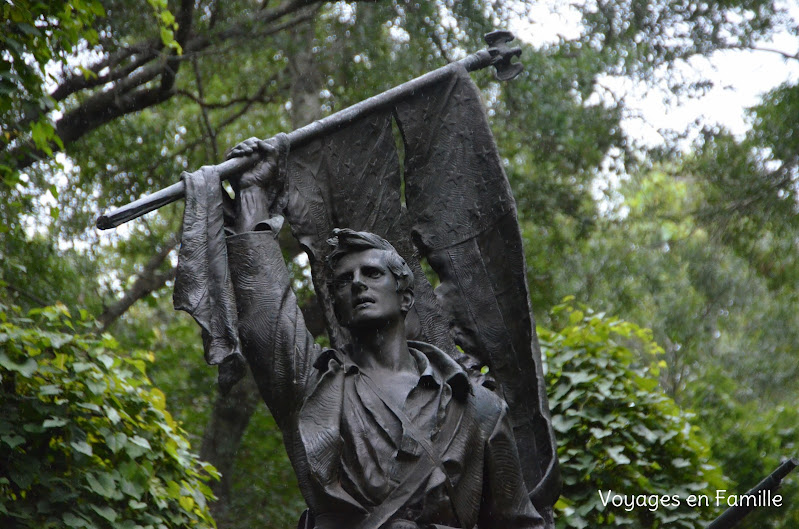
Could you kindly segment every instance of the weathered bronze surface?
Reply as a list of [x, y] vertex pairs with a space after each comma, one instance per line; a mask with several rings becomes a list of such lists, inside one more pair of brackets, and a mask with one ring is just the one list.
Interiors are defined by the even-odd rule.
[[[528, 300], [524, 259], [514, 201], [476, 88], [463, 64], [454, 64], [436, 72], [434, 80], [383, 99], [379, 105], [299, 143], [283, 133], [267, 141], [249, 139], [232, 150], [230, 162], [183, 175], [186, 210], [175, 291], [175, 307], [190, 312], [201, 326], [207, 362], [218, 365], [222, 390], [237, 382], [249, 364], [261, 393], [283, 433], [287, 450], [309, 509], [300, 522], [301, 527], [348, 529], [552, 527], [551, 508], [559, 493], [556, 453], [542, 376], [541, 359]], [[306, 329], [277, 240], [284, 219], [309, 257], [315, 291], [324, 311], [331, 347], [321, 348]], [[498, 52], [492, 56], [509, 78], [519, 68]], [[220, 180], [229, 177], [236, 193], [233, 200], [220, 189]], [[501, 34], [492, 49], [503, 47], [508, 35]]]
[[[522, 70], [522, 64], [511, 61], [522, 53], [520, 48], [507, 46], [514, 38], [510, 32], [500, 30], [486, 34], [485, 39], [489, 47], [458, 61], [421, 76], [298, 129], [287, 134], [287, 139], [293, 150], [301, 147], [323, 136], [344, 128], [363, 117], [392, 105], [397, 101], [429, 86], [434, 85], [450, 74], [452, 69], [462, 68], [469, 72], [489, 67], [494, 67], [497, 80], [507, 81], [517, 76]], [[180, 181], [172, 185], [98, 217], [95, 225], [102, 230], [111, 229], [186, 196], [184, 182]], [[253, 165], [258, 159], [246, 157], [234, 157], [216, 166], [223, 181], [240, 173]]]

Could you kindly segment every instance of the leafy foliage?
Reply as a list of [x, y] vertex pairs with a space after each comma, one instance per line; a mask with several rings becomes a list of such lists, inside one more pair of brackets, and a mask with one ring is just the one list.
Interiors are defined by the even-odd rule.
[[[60, 66], [65, 68], [73, 54], [85, 44], [98, 42], [98, 33], [92, 24], [105, 13], [100, 0], [42, 2], [34, 0], [22, 0], [13, 2], [4, 2], [1, 7], [0, 54], [0, 153], [15, 151], [14, 155], [0, 157], [0, 236], [0, 255], [6, 256], [0, 273], [7, 275], [24, 266], [11, 246], [25, 239], [25, 232], [20, 225], [22, 215], [33, 213], [35, 198], [30, 179], [16, 171], [17, 158], [24, 156], [30, 150], [38, 149], [48, 156], [52, 155], [51, 143], [63, 148], [49, 114], [58, 106], [47, 90], [47, 85], [57, 82], [56, 72]], [[57, 196], [56, 186], [45, 182], [37, 192], [42, 193], [49, 191]], [[54, 205], [48, 212], [53, 218], [57, 218], [59, 211]]]
[[[745, 219], [717, 217], [712, 223], [704, 214], [709, 208], [744, 199], [744, 195], [722, 194], [716, 185], [723, 176], [698, 171], [700, 163], [707, 163], [688, 156], [680, 163], [661, 165], [630, 174], [618, 187], [608, 212], [597, 219], [595, 229], [588, 237], [577, 239], [572, 235], [580, 226], [562, 219], [547, 230], [543, 246], [567, 247], [550, 279], [555, 295], [575, 294], [577, 298], [606, 312], [651, 328], [656, 342], [662, 345], [664, 366], [659, 369], [660, 385], [681, 408], [695, 413], [690, 422], [705, 432], [713, 457], [729, 481], [727, 489], [739, 493], [747, 491], [775, 468], [780, 458], [796, 455], [795, 426], [799, 421], [796, 415], [797, 338], [796, 283], [778, 278], [759, 264], [773, 265], [772, 271], [793, 257], [791, 253], [773, 250], [772, 243], [792, 244], [789, 227], [775, 210], [765, 225], [775, 230], [782, 226], [782, 235], [772, 237], [754, 229], [747, 238], [735, 233], [736, 227], [746, 225]], [[785, 508], [763, 510], [748, 517], [744, 527], [795, 527], [795, 480], [784, 488]], [[526, 246], [538, 265], [548, 266], [535, 245]], [[725, 156], [716, 156], [713, 167], [733, 171], [732, 165], [724, 165]], [[741, 169], [739, 174], [742, 185], [757, 175]], [[770, 215], [753, 204], [748, 216]], [[532, 232], [528, 240], [541, 235]], [[729, 150], [739, 149], [727, 143]]]
[[591, 45], [600, 51], [612, 70], [622, 74], [650, 75], [660, 66], [671, 65], [676, 59], [684, 59], [696, 54], [709, 54], [717, 49], [751, 44], [785, 22], [783, 11], [776, 2], [769, 0], [733, 0], [699, 3], [676, 0], [631, 0], [613, 1], [598, 0], [587, 3], [582, 11], [586, 34], [593, 36]]
[[[239, 446], [233, 462], [230, 498], [224, 509], [213, 513], [217, 523], [226, 529], [244, 529], [255, 527], [266, 529], [282, 529], [295, 526], [300, 515], [306, 507], [284, 447], [281, 433], [259, 396], [255, 398], [259, 401]], [[173, 311], [170, 300], [159, 300], [149, 306], [142, 304], [132, 308], [135, 323], [143, 326], [135, 333], [119, 337], [122, 343], [144, 343], [158, 353], [152, 366], [148, 371], [156, 385], [166, 391], [168, 409], [172, 410], [176, 421], [184, 425], [193, 446], [200, 446], [214, 405], [217, 369], [205, 365], [196, 323], [187, 315], [176, 318], [164, 317]]]
[[[0, 49], [4, 50], [0, 57], [0, 123], [3, 128], [0, 146], [4, 147], [13, 141], [30, 141], [48, 154], [53, 154], [48, 144], [52, 141], [60, 141], [47, 115], [55, 106], [55, 102], [46, 91], [46, 84], [56, 80], [48, 68], [54, 62], [65, 64], [74, 50], [85, 40], [94, 45], [98, 40], [98, 32], [92, 27], [96, 18], [106, 14], [99, 0], [83, 0], [42, 2], [35, 0], [20, 0], [13, 2], [5, 2], [0, 9], [4, 21], [0, 33]], [[4, 164], [0, 169], [2, 180], [12, 175], [12, 167]]]
[[215, 527], [206, 505], [213, 497], [206, 483], [217, 471], [191, 453], [184, 434], [165, 407], [165, 394], [151, 385], [145, 369], [152, 353], [121, 354], [114, 339], [106, 335], [99, 339], [85, 333], [91, 326], [84, 311], [81, 321], [73, 321], [63, 305], [30, 311], [26, 319], [14, 307], [0, 311], [0, 443], [4, 447], [0, 473], [0, 518], [5, 528], [108, 527], [123, 529], [162, 527]]
[[[697, 406], [697, 420], [715, 434], [709, 439], [714, 456], [735, 485], [729, 493], [741, 494], [752, 488], [781, 463], [781, 458], [799, 453], [799, 407], [781, 404], [765, 407], [759, 402], [735, 396], [741, 393], [739, 383], [724, 373], [723, 369], [717, 367], [708, 370], [704, 379], [695, 385], [694, 401], [704, 403], [701, 407]], [[764, 529], [791, 528], [799, 526], [799, 480], [794, 472], [783, 483], [778, 492], [783, 499], [781, 508], [774, 506], [756, 509], [740, 524], [743, 529]]]
[[[685, 501], [689, 495], [707, 494], [712, 497], [716, 488], [724, 488], [721, 473], [710, 461], [710, 451], [706, 441], [690, 423], [690, 417], [658, 388], [656, 363], [662, 351], [652, 338], [651, 331], [568, 303], [554, 308], [553, 315], [561, 324], [558, 331], [538, 329], [547, 367], [547, 381], [553, 424], [558, 435], [559, 455], [564, 483], [562, 497], [556, 505], [558, 528], [645, 527], [655, 529], [665, 527], [700, 528], [713, 515], [704, 510], [688, 507]], [[630, 496], [641, 495], [676, 496], [681, 500], [679, 506], [637, 507], [630, 509], [603, 504], [600, 491]], [[642, 365], [641, 358], [652, 360], [652, 365]]]
[[[259, 406], [242, 441], [237, 454], [235, 471], [237, 475], [249, 475], [248, 479], [236, 479], [233, 487], [228, 527], [233, 528], [261, 527], [265, 529], [279, 529], [295, 526], [300, 515], [307, 507], [301, 495], [295, 474], [286, 454], [281, 433], [265, 406]], [[259, 462], [254, 472], [246, 468], [254, 461]]]
[[[217, 369], [204, 363], [201, 340], [196, 323], [185, 313], [172, 318], [173, 311], [170, 298], [150, 296], [147, 301], [130, 308], [131, 322], [115, 334], [123, 349], [143, 347], [157, 352], [148, 373], [156, 386], [163, 389], [166, 395], [168, 409], [172, 411], [174, 419], [186, 429], [185, 435], [203, 456], [204, 436], [215, 403]], [[255, 527], [266, 529], [282, 529], [295, 526], [300, 515], [306, 507], [284, 447], [281, 433], [258, 395], [258, 404], [235, 455], [232, 467], [230, 498], [223, 508], [213, 512], [217, 524], [226, 529], [244, 529]]]
[[794, 148], [789, 131], [797, 126], [781, 116], [792, 116], [795, 109], [799, 109], [799, 101], [791, 101], [791, 97], [781, 97], [781, 92], [799, 95], [799, 88], [795, 87], [791, 90], [779, 90], [758, 108], [756, 126], [742, 141], [724, 131], [704, 139], [697, 147], [695, 155], [685, 162], [682, 169], [700, 183], [706, 201], [698, 211], [698, 218], [703, 225], [737, 253], [750, 262], [750, 266], [768, 281], [770, 289], [777, 291], [784, 286], [794, 287], [799, 281], [799, 262], [797, 258], [797, 234], [799, 230], [799, 203], [797, 196], [799, 157]]

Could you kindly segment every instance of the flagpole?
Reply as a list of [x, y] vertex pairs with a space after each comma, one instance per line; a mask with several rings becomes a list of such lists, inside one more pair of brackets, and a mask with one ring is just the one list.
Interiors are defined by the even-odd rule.
[[[496, 68], [496, 79], [505, 81], [514, 78], [522, 69], [522, 64], [510, 62], [512, 58], [520, 55], [521, 51], [518, 47], [511, 48], [506, 45], [515, 38], [509, 31], [495, 31], [484, 36], [489, 48], [475, 53], [463, 59], [423, 75], [286, 134], [291, 149], [299, 148], [319, 137], [345, 128], [358, 119], [392, 104], [444, 78], [455, 68], [462, 67], [471, 72], [491, 66]], [[182, 180], [167, 187], [100, 216], [96, 222], [97, 228], [103, 230], [111, 229], [170, 203], [185, 197], [185, 186]], [[226, 180], [249, 169], [262, 159], [257, 153], [246, 157], [238, 157], [227, 160], [215, 166], [222, 180]]]

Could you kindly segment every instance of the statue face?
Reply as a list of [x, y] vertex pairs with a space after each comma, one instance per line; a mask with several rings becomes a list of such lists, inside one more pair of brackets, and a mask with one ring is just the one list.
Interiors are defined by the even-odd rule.
[[386, 265], [386, 252], [377, 248], [348, 254], [339, 259], [333, 271], [332, 291], [335, 309], [340, 324], [350, 329], [379, 327], [395, 321], [404, 321], [404, 315], [410, 307], [413, 295], [408, 292], [397, 292], [397, 280]]

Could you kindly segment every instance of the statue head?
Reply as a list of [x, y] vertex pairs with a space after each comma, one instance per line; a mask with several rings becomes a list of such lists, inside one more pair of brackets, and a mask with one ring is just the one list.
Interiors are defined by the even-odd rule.
[[405, 261], [388, 241], [377, 235], [367, 232], [359, 232], [349, 229], [333, 229], [333, 236], [327, 241], [333, 248], [326, 261], [331, 272], [330, 290], [333, 296], [336, 315], [342, 325], [349, 328], [380, 325], [396, 320], [404, 321], [404, 317], [413, 305], [413, 273]]

